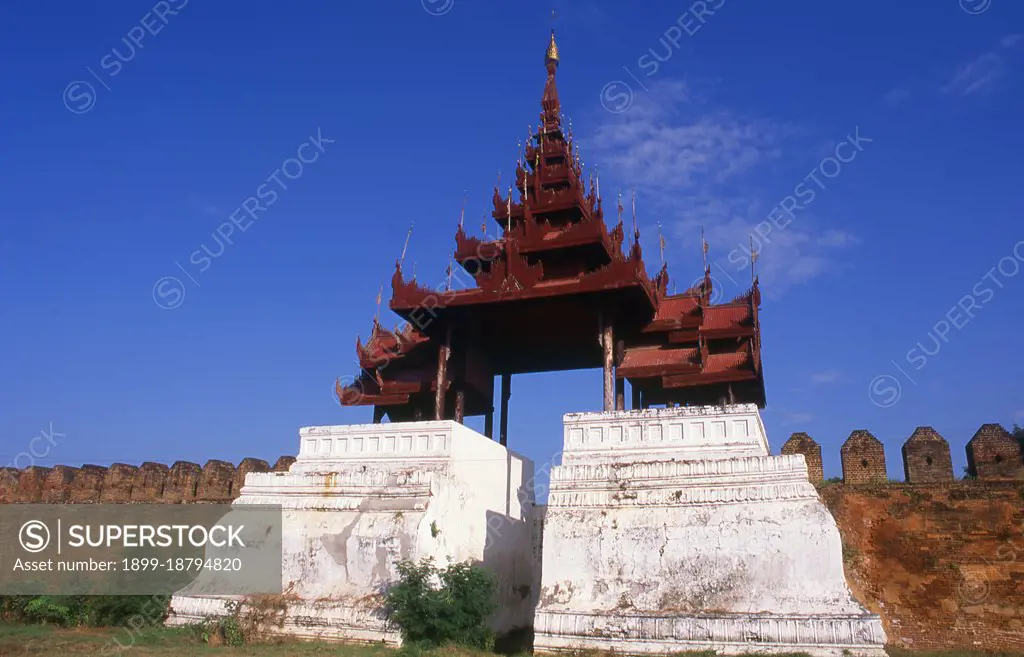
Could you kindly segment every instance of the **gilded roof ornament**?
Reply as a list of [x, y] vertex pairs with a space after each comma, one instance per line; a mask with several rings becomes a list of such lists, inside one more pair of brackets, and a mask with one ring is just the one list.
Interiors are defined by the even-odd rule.
[[560, 61], [559, 53], [555, 38], [554, 30], [552, 30], [549, 44], [547, 48], [545, 60], [545, 64], [553, 62], [557, 65]]

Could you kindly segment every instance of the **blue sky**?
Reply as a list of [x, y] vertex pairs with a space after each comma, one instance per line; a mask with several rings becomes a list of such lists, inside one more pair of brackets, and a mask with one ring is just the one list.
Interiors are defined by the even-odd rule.
[[[0, 10], [0, 53], [4, 68], [0, 109], [4, 202], [0, 207], [0, 466], [51, 425], [60, 436], [41, 464], [267, 458], [295, 452], [299, 426], [368, 421], [370, 409], [340, 409], [333, 399], [334, 378], [354, 374], [354, 338], [368, 333], [379, 286], [389, 278], [411, 222], [416, 222], [408, 257], [424, 282], [441, 282], [465, 194], [469, 227], [480, 225], [499, 169], [507, 185], [521, 141], [538, 115], [551, 4], [452, 0], [393, 2], [38, 2], [6, 3]], [[649, 270], [658, 268], [657, 225], [665, 232], [670, 272], [680, 291], [700, 274], [700, 224], [707, 230], [715, 279], [727, 299], [749, 284], [748, 234], [759, 233], [767, 431], [776, 451], [792, 431], [807, 431], [824, 446], [826, 476], [839, 475], [838, 447], [854, 428], [867, 428], [886, 443], [891, 477], [902, 477], [898, 448], [917, 425], [933, 425], [950, 441], [958, 473], [966, 441], [983, 422], [1024, 423], [1024, 356], [1019, 342], [1024, 308], [1024, 190], [1024, 130], [1024, 4], [1005, 0], [827, 3], [806, 0], [772, 3], [711, 0], [701, 3], [555, 1], [560, 94], [587, 167], [597, 167], [605, 197], [634, 189]], [[518, 376], [513, 383], [510, 443], [540, 464], [560, 449], [562, 413], [600, 408], [599, 372]], [[219, 251], [212, 235], [250, 195], [278, 193], [270, 206], [207, 262], [191, 256], [204, 246]]]

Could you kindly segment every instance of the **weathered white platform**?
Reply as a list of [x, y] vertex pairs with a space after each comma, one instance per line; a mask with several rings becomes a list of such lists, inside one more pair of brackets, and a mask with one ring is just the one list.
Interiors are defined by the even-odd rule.
[[852, 598], [843, 574], [841, 541], [835, 522], [809, 482], [803, 455], [770, 456], [763, 426], [754, 404], [565, 415], [563, 464], [553, 469], [543, 532], [542, 587], [534, 624], [536, 653], [593, 648], [636, 654], [711, 649], [725, 653], [803, 651], [816, 655], [884, 655], [885, 636], [878, 616], [870, 614]]
[[[397, 578], [396, 560], [433, 557], [439, 566], [472, 558], [481, 562], [498, 577], [500, 609], [493, 626], [499, 632], [531, 624], [539, 581], [532, 514], [534, 504], [533, 463], [480, 434], [452, 421], [311, 427], [300, 430], [300, 452], [289, 472], [248, 474], [236, 504], [272, 504], [284, 507], [283, 589], [300, 600], [289, 603], [282, 632], [309, 638], [400, 643], [398, 631], [388, 625], [382, 611], [382, 591]], [[182, 624], [224, 614], [227, 598], [179, 595], [173, 597], [171, 624]]]

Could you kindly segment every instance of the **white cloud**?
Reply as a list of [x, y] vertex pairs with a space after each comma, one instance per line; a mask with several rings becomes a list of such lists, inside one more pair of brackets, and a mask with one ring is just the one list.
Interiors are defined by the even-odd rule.
[[[750, 280], [749, 244], [751, 233], [755, 233], [755, 248], [759, 249], [757, 269], [766, 293], [774, 297], [794, 285], [802, 284], [838, 266], [836, 253], [860, 243], [854, 235], [839, 228], [822, 229], [812, 210], [799, 210], [789, 224], [767, 230], [766, 218], [779, 202], [792, 193], [799, 177], [765, 193], [761, 174], [782, 158], [800, 132], [790, 124], [759, 118], [746, 118], [727, 110], [703, 111], [703, 104], [694, 102], [690, 88], [680, 81], [663, 81], [635, 97], [633, 107], [621, 114], [608, 114], [588, 141], [588, 155], [614, 182], [638, 189], [642, 209], [640, 218], [658, 216], [669, 239], [668, 261], [692, 263], [700, 257], [700, 231], [703, 226], [710, 247], [709, 262], [720, 287], [747, 288]], [[805, 146], [786, 158], [806, 162], [808, 172], [821, 160], [814, 148]], [[689, 281], [700, 273], [674, 268], [673, 273]], [[681, 279], [677, 289], [685, 288]]]
[[723, 183], [760, 163], [779, 157], [781, 153], [779, 144], [786, 131], [784, 126], [767, 121], [744, 120], [722, 110], [697, 117], [682, 108], [692, 109], [687, 86], [680, 81], [666, 81], [651, 86], [651, 92], [637, 94], [631, 107], [621, 115], [609, 115], [609, 120], [599, 126], [591, 141], [597, 149], [601, 165], [614, 170], [624, 178], [648, 187], [677, 189], [703, 182]]
[[704, 226], [710, 249], [709, 256], [713, 276], [723, 284], [732, 283], [741, 290], [749, 285], [751, 235], [754, 234], [754, 248], [758, 253], [756, 268], [766, 294], [774, 297], [782, 294], [794, 286], [806, 283], [823, 274], [840, 266], [836, 256], [840, 251], [861, 242], [849, 232], [833, 229], [820, 232], [815, 228], [812, 214], [800, 214], [782, 229], [772, 226], [769, 233], [765, 224], [759, 225], [771, 209], [756, 201], [744, 198], [683, 198], [678, 199], [681, 219], [676, 222], [677, 235], [684, 244], [691, 243], [688, 250], [699, 254], [700, 225]]
[[816, 384], [826, 384], [835, 382], [840, 378], [841, 374], [839, 370], [835, 369], [830, 369], [811, 374], [811, 381]]
[[951, 80], [942, 89], [943, 93], [965, 96], [988, 92], [1005, 73], [1005, 63], [1001, 56], [993, 52], [987, 52], [970, 61], [962, 63], [957, 67]]
[[784, 411], [780, 420], [780, 424], [784, 426], [808, 425], [813, 419], [813, 415], [805, 412], [792, 412]]
[[861, 241], [858, 237], [846, 231], [834, 229], [828, 229], [818, 239], [818, 245], [828, 247], [839, 247], [839, 248], [859, 245]]
[[896, 107], [906, 102], [911, 97], [911, 93], [908, 89], [898, 88], [890, 91], [882, 96], [881, 101], [883, 105], [890, 107]]

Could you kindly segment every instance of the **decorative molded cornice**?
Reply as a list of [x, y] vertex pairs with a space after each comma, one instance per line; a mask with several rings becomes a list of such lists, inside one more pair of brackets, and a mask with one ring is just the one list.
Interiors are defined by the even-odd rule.
[[551, 481], [554, 488], [562, 483], [605, 482], [613, 483], [624, 482], [642, 486], [647, 482], [654, 483], [682, 478], [689, 485], [709, 483], [740, 483], [765, 481], [777, 482], [781, 480], [805, 481], [807, 477], [806, 461], [801, 453], [777, 456], [758, 456], [717, 460], [671, 460], [625, 463], [583, 463], [558, 466], [552, 470]]
[[702, 506], [808, 500], [817, 500], [817, 494], [810, 482], [794, 482], [785, 484], [714, 487], [681, 487], [673, 489], [669, 487], [656, 489], [586, 490], [552, 491], [549, 496], [548, 511], [549, 516], [561, 507], [591, 507], [606, 508], [652, 506]]
[[[281, 627], [267, 626], [269, 631], [307, 639], [339, 639], [400, 645], [401, 641], [398, 628], [388, 622], [385, 609], [381, 602], [372, 600], [354, 601], [302, 601], [288, 601]], [[168, 623], [174, 625], [182, 625], [230, 615], [227, 606], [227, 602], [238, 598], [222, 597], [174, 596], [171, 602], [173, 613]]]
[[887, 639], [878, 615], [820, 615], [730, 614], [691, 616], [662, 616], [622, 613], [602, 614], [538, 611], [535, 617], [535, 648], [546, 651], [567, 649], [572, 645], [589, 645], [607, 643], [623, 653], [676, 652], [680, 650], [744, 646], [751, 652], [786, 649], [793, 653], [809, 647], [815, 654], [833, 652], [840, 655], [845, 648], [859, 654], [885, 655], [882, 647]]
[[805, 459], [802, 454], [703, 461], [669, 461], [614, 464], [578, 464], [559, 466], [552, 469], [549, 509], [554, 510], [560, 507], [607, 507], [713, 505], [818, 499], [816, 489], [809, 483]]

